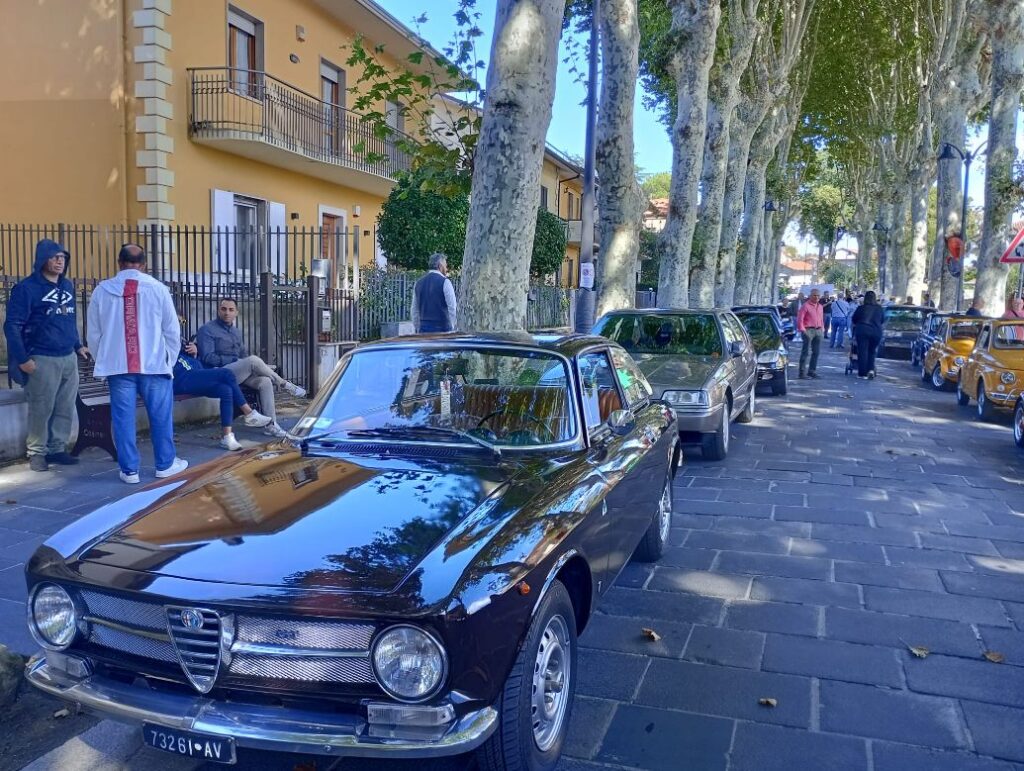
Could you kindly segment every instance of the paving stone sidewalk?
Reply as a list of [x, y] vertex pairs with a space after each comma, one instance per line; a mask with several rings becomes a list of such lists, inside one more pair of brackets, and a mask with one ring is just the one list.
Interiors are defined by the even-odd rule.
[[[672, 547], [657, 566], [629, 565], [582, 637], [578, 695], [563, 767], [565, 771], [631, 768], [757, 770], [804, 768], [955, 771], [1024, 770], [1024, 463], [1006, 423], [982, 424], [952, 396], [926, 388], [906, 362], [882, 362], [874, 382], [844, 376], [842, 355], [825, 352], [820, 381], [793, 381], [790, 396], [760, 398], [755, 422], [733, 428], [729, 459], [708, 464], [692, 453], [677, 482]], [[50, 531], [121, 489], [100, 460], [89, 485], [59, 485], [26, 493], [25, 479], [0, 470], [0, 496], [19, 499], [18, 506], [0, 507], [0, 597], [0, 641], [31, 649], [23, 628], [21, 560]], [[163, 767], [164, 757], [139, 749], [137, 736], [104, 722], [75, 741], [122, 747], [121, 755], [72, 766], [83, 768]], [[292, 768], [295, 760], [261, 753], [241, 756], [242, 768]], [[413, 764], [320, 760], [316, 769], [414, 768]], [[33, 768], [60, 769], [79, 751], [66, 745]], [[458, 760], [415, 768], [470, 768], [471, 762]], [[643, 626], [662, 635], [656, 643], [641, 636]], [[188, 450], [198, 461], [201, 447], [187, 438]], [[985, 651], [1001, 653], [1004, 663], [986, 661]], [[926, 659], [913, 656], [911, 646], [929, 649]]]

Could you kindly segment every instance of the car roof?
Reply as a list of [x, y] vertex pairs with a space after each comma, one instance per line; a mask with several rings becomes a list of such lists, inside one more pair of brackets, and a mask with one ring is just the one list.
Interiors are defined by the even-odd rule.
[[934, 309], [927, 306], [910, 305], [902, 304], [891, 304], [893, 305], [883, 306], [883, 310], [916, 310], [925, 312], [930, 314], [934, 312]]
[[449, 344], [459, 346], [513, 346], [552, 351], [571, 358], [584, 349], [597, 345], [618, 345], [605, 338], [594, 335], [569, 333], [559, 330], [543, 330], [535, 333], [523, 332], [493, 333], [468, 333], [460, 332], [410, 335], [379, 340], [360, 345], [358, 351], [394, 347], [409, 347], [419, 345], [428, 345]]
[[603, 317], [630, 315], [702, 315], [728, 313], [733, 311], [729, 308], [697, 309], [657, 308], [646, 308], [644, 309], [623, 309], [607, 312]]

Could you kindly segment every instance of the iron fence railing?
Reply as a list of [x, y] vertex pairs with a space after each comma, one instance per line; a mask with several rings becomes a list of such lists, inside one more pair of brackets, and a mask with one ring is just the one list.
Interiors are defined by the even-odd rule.
[[188, 68], [190, 85], [189, 130], [191, 136], [199, 138], [245, 139], [264, 142], [318, 161], [340, 165], [394, 179], [397, 172], [411, 169], [410, 147], [416, 141], [396, 128], [378, 125], [359, 114], [311, 95], [264, 72], [224, 67]]

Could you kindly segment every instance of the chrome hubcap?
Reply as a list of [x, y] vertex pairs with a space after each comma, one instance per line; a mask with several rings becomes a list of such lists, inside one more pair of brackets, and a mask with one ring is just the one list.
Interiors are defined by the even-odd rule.
[[568, 702], [569, 681], [571, 669], [568, 626], [562, 616], [556, 615], [550, 619], [542, 635], [535, 662], [532, 685], [532, 724], [534, 740], [539, 750], [545, 752], [555, 744], [561, 734]]
[[1024, 405], [1018, 405], [1015, 412], [1014, 429], [1015, 439], [1019, 444], [1024, 436]]
[[659, 505], [659, 533], [662, 543], [667, 542], [669, 534], [671, 522], [672, 505], [671, 478], [666, 481]]
[[983, 386], [979, 385], [978, 393], [977, 398], [977, 411], [979, 416], [983, 416], [986, 400], [985, 392]]
[[932, 383], [935, 388], [940, 388], [944, 385], [944, 380], [941, 373], [940, 365], [937, 364], [933, 370], [932, 375]]

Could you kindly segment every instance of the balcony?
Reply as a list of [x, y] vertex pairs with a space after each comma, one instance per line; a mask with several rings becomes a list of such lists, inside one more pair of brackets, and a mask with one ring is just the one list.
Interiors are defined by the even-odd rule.
[[582, 240], [582, 221], [577, 219], [575, 220], [567, 220], [566, 225], [567, 241], [569, 245], [579, 246]]
[[411, 157], [406, 147], [415, 140], [396, 130], [384, 136], [358, 114], [321, 100], [263, 72], [222, 67], [188, 68], [190, 92], [189, 115], [189, 134], [193, 141], [261, 162], [385, 197], [393, 186], [397, 173], [411, 169]]

